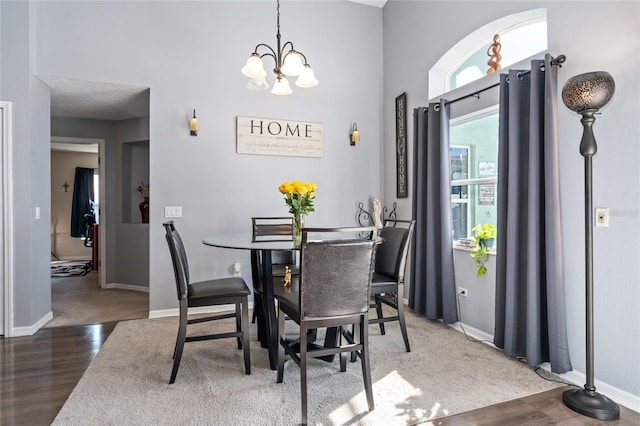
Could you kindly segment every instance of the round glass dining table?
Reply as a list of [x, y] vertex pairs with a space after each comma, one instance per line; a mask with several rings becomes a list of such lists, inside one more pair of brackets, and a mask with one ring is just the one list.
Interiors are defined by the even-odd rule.
[[272, 270], [272, 251], [300, 250], [294, 246], [292, 239], [276, 239], [270, 236], [267, 240], [253, 241], [252, 232], [234, 233], [216, 235], [202, 239], [202, 243], [209, 246], [228, 249], [251, 250], [251, 268], [254, 293], [254, 307], [258, 332], [258, 339], [263, 347], [267, 348], [269, 352], [270, 367], [275, 370], [277, 366], [278, 333], [274, 294], [274, 282]]
[[[291, 238], [283, 237], [279, 239], [273, 236], [254, 242], [252, 232], [243, 233], [232, 233], [215, 235], [203, 239], [202, 243], [208, 246], [227, 249], [251, 250], [251, 262], [252, 280], [254, 291], [254, 305], [258, 334], [258, 339], [263, 347], [268, 349], [270, 366], [273, 370], [277, 369], [278, 341], [278, 332], [277, 315], [274, 294], [276, 284], [274, 280], [272, 266], [272, 251], [280, 251], [299, 250], [294, 244]], [[328, 330], [325, 339], [325, 345], [330, 345], [335, 339], [335, 330]], [[348, 234], [338, 232], [334, 234], [336, 239], [350, 238]], [[307, 235], [309, 241], [323, 239], [311, 232]], [[381, 243], [382, 239], [376, 236], [375, 238]], [[322, 235], [326, 241], [327, 233]]]

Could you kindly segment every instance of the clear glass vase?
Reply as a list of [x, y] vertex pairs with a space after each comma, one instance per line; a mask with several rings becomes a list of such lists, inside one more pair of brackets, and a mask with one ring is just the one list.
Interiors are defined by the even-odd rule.
[[304, 215], [294, 214], [293, 229], [293, 237], [294, 247], [299, 248], [301, 244], [302, 238], [302, 229], [304, 226]]

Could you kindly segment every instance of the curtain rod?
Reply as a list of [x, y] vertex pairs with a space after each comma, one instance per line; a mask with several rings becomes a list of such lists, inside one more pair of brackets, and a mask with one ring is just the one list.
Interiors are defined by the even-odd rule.
[[[499, 82], [481, 89], [469, 94], [445, 102], [445, 106], [447, 106], [470, 97], [475, 97], [479, 99], [481, 93], [487, 91], [496, 87], [500, 85]], [[556, 58], [552, 59], [551, 64], [553, 66], [557, 66], [561, 67], [566, 60], [566, 55], [560, 55]], [[518, 73], [518, 77], [530, 74], [531, 70], [526, 70]], [[425, 109], [425, 114], [427, 113], [428, 109]], [[435, 106], [439, 108], [439, 104]], [[541, 67], [544, 68], [544, 63]]]

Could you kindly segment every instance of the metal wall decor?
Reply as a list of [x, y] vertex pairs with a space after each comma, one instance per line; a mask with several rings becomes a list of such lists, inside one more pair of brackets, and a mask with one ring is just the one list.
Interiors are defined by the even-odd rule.
[[[370, 212], [364, 209], [364, 205], [362, 202], [358, 202], [357, 210], [356, 215], [356, 220], [360, 226], [370, 226], [374, 224], [373, 218]], [[382, 216], [383, 222], [390, 220], [397, 220], [397, 203], [394, 201], [392, 209], [387, 215], [388, 209], [385, 205], [382, 209]]]

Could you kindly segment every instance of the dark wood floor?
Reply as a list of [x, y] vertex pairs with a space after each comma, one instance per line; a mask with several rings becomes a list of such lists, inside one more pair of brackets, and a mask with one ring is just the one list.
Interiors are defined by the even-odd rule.
[[[116, 324], [110, 323], [42, 329], [32, 336], [4, 339], [0, 338], [0, 351], [2, 361], [0, 368], [0, 426], [25, 425], [34, 426], [50, 424]], [[479, 425], [520, 425], [527, 426], [550, 425], [640, 425], [640, 414], [621, 407], [621, 418], [615, 421], [603, 422], [579, 415], [565, 407], [561, 401], [561, 393], [566, 389], [562, 387], [555, 390], [436, 420], [429, 424], [440, 426]]]
[[70, 326], [42, 329], [32, 336], [0, 339], [0, 352], [2, 361], [0, 367], [0, 425], [49, 425], [55, 417], [86, 369], [118, 322], [107, 323], [81, 326]]

